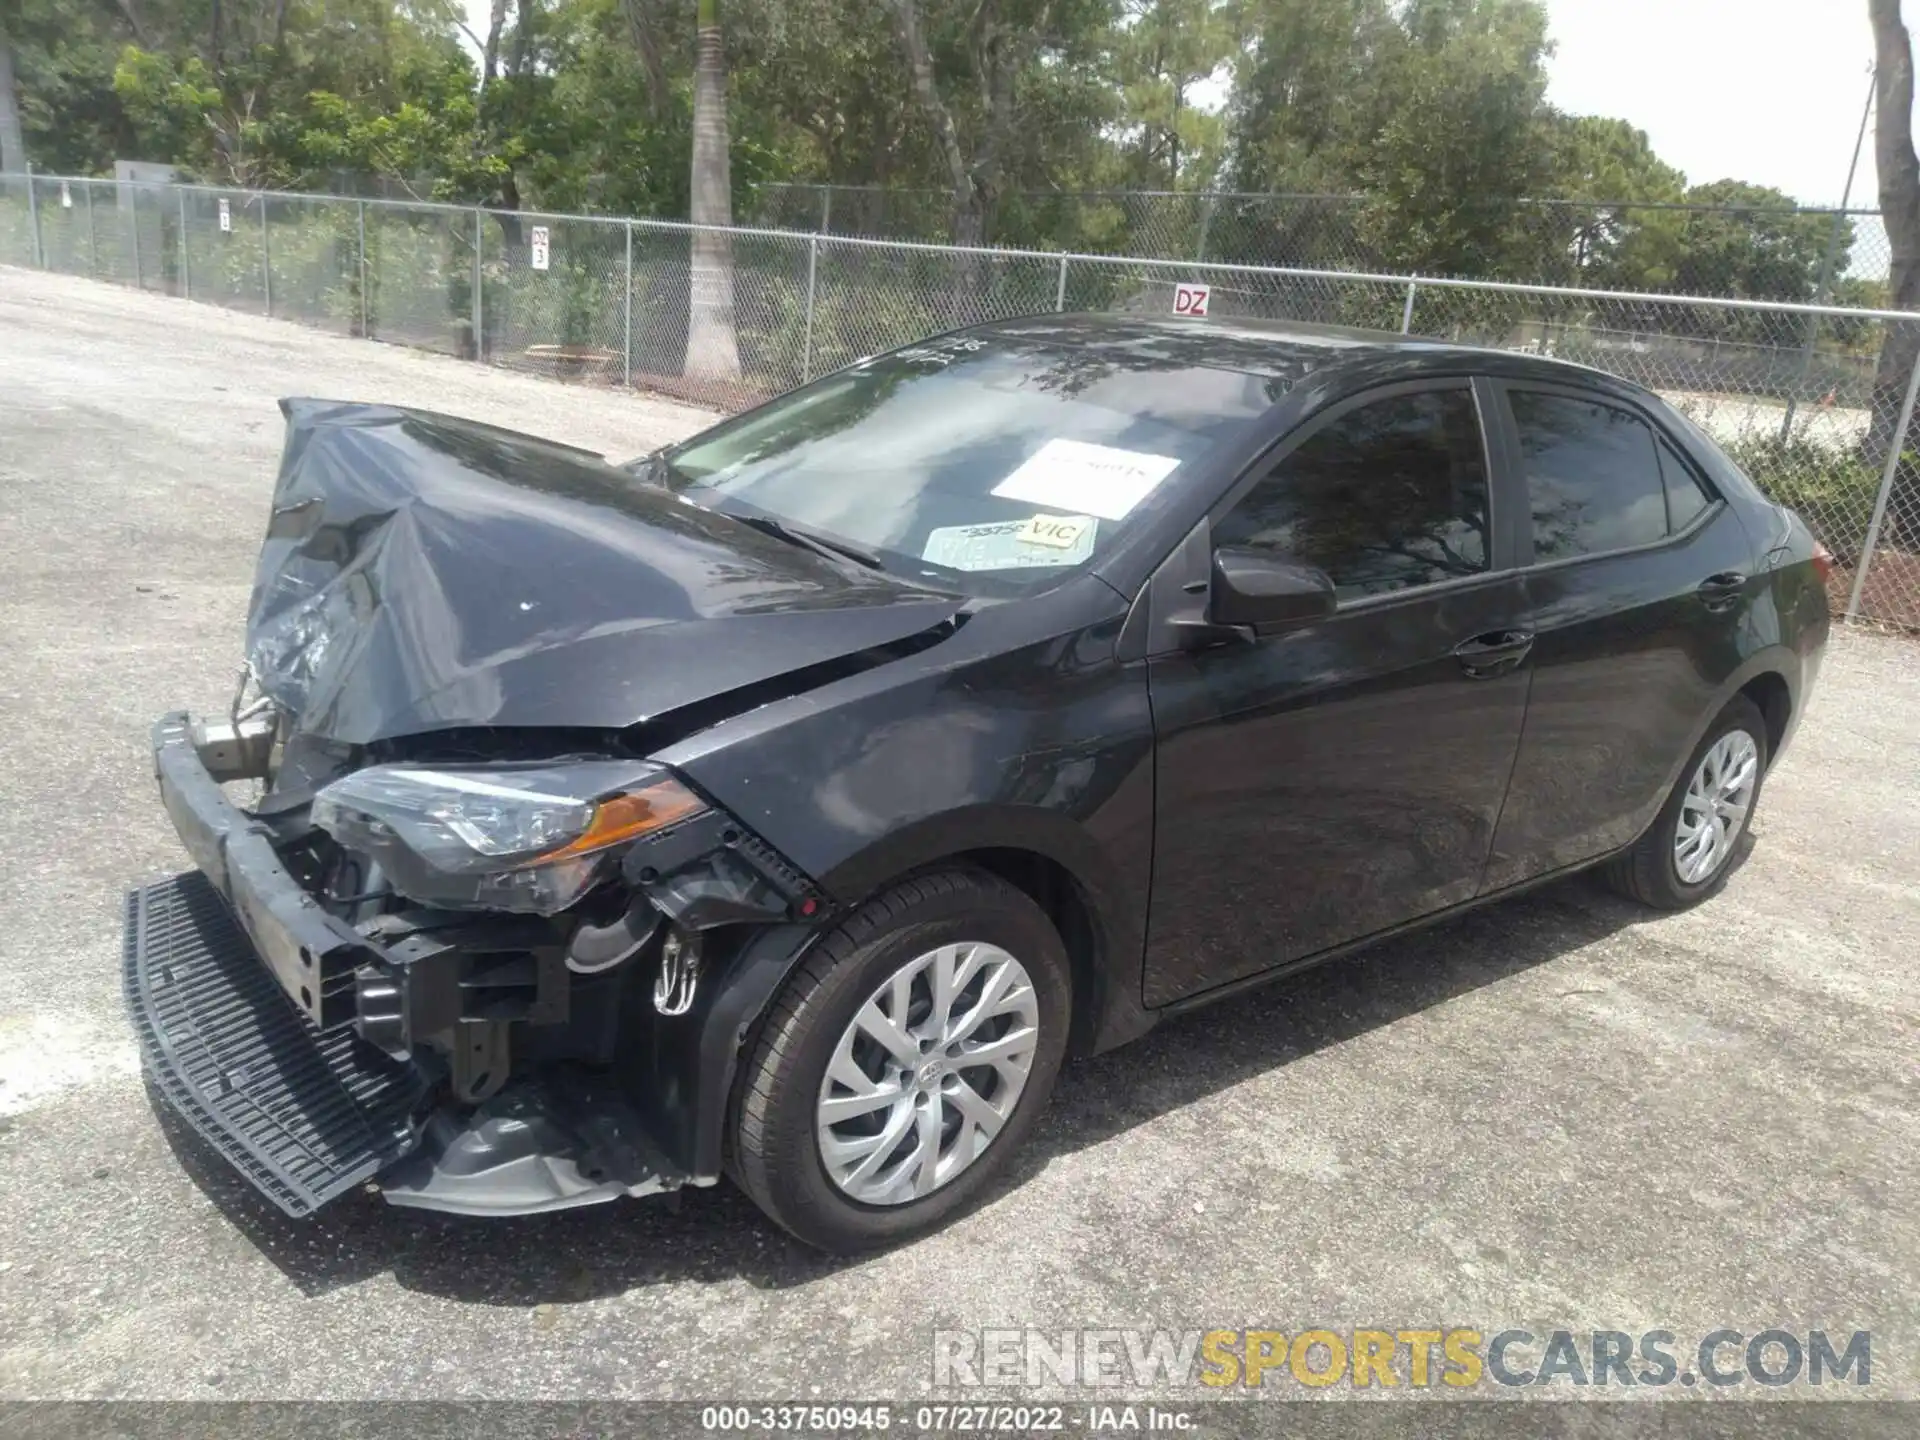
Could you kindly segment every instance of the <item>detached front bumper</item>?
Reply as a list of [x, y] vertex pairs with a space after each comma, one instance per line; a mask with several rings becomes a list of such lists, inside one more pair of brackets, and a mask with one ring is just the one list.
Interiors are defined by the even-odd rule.
[[267, 827], [233, 806], [200, 754], [192, 723], [186, 713], [173, 713], [156, 722], [151, 735], [161, 799], [190, 858], [215, 891], [226, 900], [245, 935], [288, 997], [318, 1030], [330, 1031], [355, 1019], [354, 977], [360, 965], [385, 959], [381, 950], [342, 920], [324, 911], [282, 864]]
[[[148, 1073], [164, 1100], [250, 1182], [290, 1216], [303, 1216], [376, 1176], [391, 1203], [475, 1215], [525, 1214], [673, 1188], [684, 1178], [659, 1156], [631, 1107], [587, 1076], [561, 1072], [515, 1082], [478, 1106], [455, 1106], [404, 1043], [381, 1047], [364, 1037], [403, 1035], [408, 973], [420, 958], [440, 958], [447, 949], [412, 936], [384, 945], [322, 908], [279, 859], [270, 829], [232, 804], [208, 767], [188, 716], [175, 713], [152, 729], [156, 771], [164, 804], [197, 870], [137, 889], [127, 899], [123, 968], [124, 993]], [[395, 1001], [401, 1012], [363, 1015], [363, 997]]]
[[291, 1004], [206, 873], [189, 873], [132, 891], [127, 902], [123, 975], [126, 999], [148, 1072], [166, 1102], [248, 1180], [289, 1215], [302, 1216], [362, 1183], [416, 1148], [427, 1083], [416, 1065], [397, 1063], [362, 1041], [350, 1027], [320, 1035]]
[[127, 902], [123, 975], [126, 999], [148, 1070], [161, 1094], [182, 1118], [274, 1202], [291, 1215], [304, 1216], [417, 1148], [428, 1082], [417, 1066], [383, 1055], [352, 1030], [354, 969], [376, 953], [350, 926], [323, 911], [280, 862], [265, 828], [231, 804], [198, 752], [189, 717], [174, 713], [152, 729], [156, 774], [164, 805], [198, 870], [131, 891]]

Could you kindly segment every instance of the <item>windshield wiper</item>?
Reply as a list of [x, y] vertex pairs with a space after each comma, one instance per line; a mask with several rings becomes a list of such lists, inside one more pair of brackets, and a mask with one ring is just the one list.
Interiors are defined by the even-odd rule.
[[667, 457], [668, 447], [663, 446], [658, 449], [623, 463], [619, 468], [634, 476], [644, 485], [665, 490], [672, 488], [670, 482], [675, 476], [675, 472]]
[[762, 532], [827, 557], [851, 560], [865, 568], [885, 572], [886, 566], [879, 556], [850, 542], [767, 515], [723, 511], [728, 517]]

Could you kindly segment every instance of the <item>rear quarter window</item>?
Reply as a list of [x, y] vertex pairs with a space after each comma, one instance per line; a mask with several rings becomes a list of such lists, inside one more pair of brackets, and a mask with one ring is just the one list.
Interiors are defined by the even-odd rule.
[[1660, 466], [1666, 489], [1670, 530], [1676, 534], [1688, 527], [1712, 502], [1712, 498], [1705, 490], [1691, 467], [1682, 458], [1671, 443], [1663, 438], [1658, 442]]
[[1770, 500], [1724, 451], [1716, 440], [1685, 412], [1663, 402], [1655, 401], [1661, 420], [1679, 440], [1686, 455], [1697, 464], [1719, 497], [1736, 503], [1736, 508], [1770, 507]]

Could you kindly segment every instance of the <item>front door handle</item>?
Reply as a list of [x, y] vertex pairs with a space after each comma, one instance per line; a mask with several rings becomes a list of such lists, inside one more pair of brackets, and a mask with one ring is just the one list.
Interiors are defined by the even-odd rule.
[[1745, 588], [1748, 578], [1744, 572], [1728, 571], [1710, 576], [1699, 585], [1697, 592], [1709, 611], [1723, 611], [1732, 607], [1739, 599]]
[[1467, 675], [1472, 678], [1491, 678], [1506, 674], [1518, 668], [1527, 658], [1535, 639], [1533, 633], [1519, 630], [1496, 630], [1474, 636], [1460, 643], [1453, 652]]

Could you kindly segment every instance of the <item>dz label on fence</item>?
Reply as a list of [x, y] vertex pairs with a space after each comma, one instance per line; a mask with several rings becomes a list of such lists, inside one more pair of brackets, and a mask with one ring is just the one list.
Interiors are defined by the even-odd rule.
[[1178, 283], [1175, 288], [1173, 312], [1176, 316], [1189, 317], [1203, 317], [1207, 316], [1210, 293], [1210, 286], [1206, 284], [1190, 283]]
[[544, 226], [534, 226], [530, 232], [530, 261], [532, 269], [546, 272], [549, 268], [549, 228]]
[[219, 228], [222, 233], [231, 233], [232, 225], [230, 203], [227, 198], [221, 198], [219, 202], [218, 217]]

